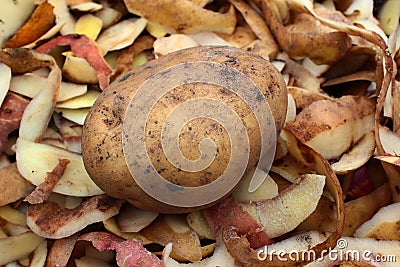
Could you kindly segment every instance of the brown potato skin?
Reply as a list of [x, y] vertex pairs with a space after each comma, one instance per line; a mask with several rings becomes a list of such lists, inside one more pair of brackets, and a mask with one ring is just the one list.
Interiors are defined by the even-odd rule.
[[[108, 194], [114, 197], [125, 199], [139, 208], [164, 213], [182, 213], [205, 207], [182, 208], [164, 204], [147, 195], [135, 182], [130, 173], [124, 158], [122, 142], [122, 131], [126, 109], [131, 99], [141, 85], [152, 75], [168, 67], [181, 63], [199, 61], [211, 61], [225, 64], [238, 70], [245, 74], [259, 87], [269, 104], [275, 120], [277, 134], [281, 131], [285, 120], [287, 104], [287, 92], [285, 83], [278, 70], [270, 63], [260, 57], [235, 48], [223, 47], [196, 47], [183, 50], [163, 56], [131, 71], [121, 78], [113, 82], [98, 98], [88, 115], [85, 122], [82, 139], [83, 156], [86, 170], [96, 184]], [[254, 166], [258, 161], [260, 139], [259, 128], [250, 130], [249, 137], [251, 148], [250, 157], [248, 167]], [[168, 169], [169, 165], [165, 158], [160, 158], [160, 163], [152, 161], [156, 169], [165, 168], [167, 173], [177, 174], [173, 169]], [[188, 180], [182, 181], [170, 178], [175, 183], [185, 182], [188, 186], [197, 185], [200, 178], [195, 176]], [[247, 116], [243, 119], [248, 127], [255, 127], [254, 117]], [[220, 173], [224, 170], [218, 170], [218, 164], [207, 171]], [[246, 109], [242, 104], [236, 102], [239, 111]], [[228, 159], [230, 155], [221, 155], [221, 160]], [[211, 180], [218, 178], [214, 175]], [[188, 148], [194, 144], [187, 144]], [[161, 118], [166, 114], [160, 114]]]

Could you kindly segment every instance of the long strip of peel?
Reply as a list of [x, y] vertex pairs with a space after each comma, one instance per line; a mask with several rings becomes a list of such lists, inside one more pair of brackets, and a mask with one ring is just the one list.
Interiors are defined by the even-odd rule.
[[58, 67], [53, 57], [45, 54], [41, 54], [31, 51], [38, 59], [49, 62], [49, 66], [51, 70], [47, 78], [47, 82], [37, 95], [33, 98], [26, 108], [21, 121], [19, 132], [19, 136], [27, 140], [35, 142], [40, 141], [43, 134], [47, 128], [55, 107], [59, 92], [62, 77], [61, 75], [61, 71]]

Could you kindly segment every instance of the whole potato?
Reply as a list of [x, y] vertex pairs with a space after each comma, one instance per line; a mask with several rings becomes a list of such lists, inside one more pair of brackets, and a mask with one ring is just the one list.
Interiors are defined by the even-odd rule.
[[[85, 122], [82, 142], [84, 163], [88, 173], [96, 184], [108, 194], [114, 197], [125, 199], [139, 208], [165, 213], [182, 213], [210, 206], [228, 194], [233, 187], [217, 198], [212, 197], [228, 183], [236, 185], [240, 178], [251, 168], [257, 165], [264, 144], [275, 147], [275, 141], [284, 124], [287, 105], [287, 96], [286, 85], [279, 72], [271, 63], [260, 57], [242, 50], [230, 47], [196, 47], [175, 52], [161, 57], [133, 70], [111, 84], [99, 97], [87, 117]], [[214, 185], [201, 197], [209, 201], [196, 205], [176, 205], [160, 199], [170, 193], [188, 192], [187, 188], [199, 188], [210, 184]], [[159, 192], [160, 198], [148, 195], [138, 183], [138, 179], [147, 183], [148, 174], [158, 175], [171, 184], [165, 186], [148, 178], [148, 188]], [[182, 202], [198, 197], [189, 193]], [[230, 181], [234, 175], [239, 175], [238, 179]], [[265, 153], [275, 153], [269, 149]]]

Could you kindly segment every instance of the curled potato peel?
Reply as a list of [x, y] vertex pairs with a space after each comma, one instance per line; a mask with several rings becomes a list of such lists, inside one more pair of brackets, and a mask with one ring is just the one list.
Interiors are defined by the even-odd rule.
[[232, 7], [225, 13], [219, 13], [204, 9], [192, 2], [187, 0], [178, 1], [169, 0], [165, 0], [154, 2], [150, 2], [143, 0], [126, 0], [125, 2], [126, 6], [129, 11], [146, 19], [160, 26], [170, 33], [184, 33], [188, 34], [208, 30], [226, 33], [232, 33], [234, 30], [236, 22], [236, 18], [234, 8]]

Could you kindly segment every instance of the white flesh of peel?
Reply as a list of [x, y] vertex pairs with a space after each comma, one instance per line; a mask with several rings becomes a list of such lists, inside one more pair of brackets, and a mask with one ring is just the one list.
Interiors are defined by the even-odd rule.
[[48, 251], [47, 246], [47, 240], [44, 240], [43, 242], [38, 245], [33, 253], [32, 259], [30, 263], [30, 267], [41, 267], [45, 266], [45, 264], [47, 256]]
[[294, 229], [310, 215], [316, 208], [323, 191], [325, 183], [325, 175], [307, 174], [300, 179], [299, 183], [293, 185], [273, 199], [257, 203], [251, 207], [252, 204], [241, 203], [242, 207], [251, 214], [259, 221], [270, 238], [276, 237], [286, 233]]
[[302, 174], [311, 173], [312, 169], [306, 166], [301, 162], [292, 156], [292, 155], [289, 154], [284, 157], [278, 162], [275, 162], [271, 168], [271, 171], [278, 174], [284, 178], [292, 183], [294, 183], [299, 180], [299, 179]]
[[332, 164], [332, 169], [338, 174], [344, 174], [354, 170], [360, 167], [366, 163], [370, 159], [373, 154], [375, 147], [375, 143], [374, 132], [370, 132], [363, 137], [357, 144], [352, 147], [350, 151], [346, 153], [341, 157], [339, 161]]
[[26, 217], [24, 213], [7, 205], [3, 206], [0, 206], [0, 217], [1, 217], [10, 222], [16, 224], [22, 225], [22, 226], [26, 225]]
[[58, 182], [53, 191], [55, 192], [72, 196], [89, 196], [103, 193], [101, 189], [91, 180], [84, 167], [82, 157], [81, 155], [59, 148], [43, 144], [33, 142], [20, 137], [17, 141], [17, 153], [16, 153], [18, 169], [22, 176], [33, 184], [37, 185], [43, 182], [47, 172], [50, 172], [57, 164], [59, 158], [69, 159], [71, 161], [62, 177]]
[[[363, 132], [370, 131], [373, 127], [373, 114], [372, 114], [361, 119], [354, 121], [351, 123], [345, 123], [335, 128], [321, 133], [317, 136], [308, 142], [306, 144], [313, 148], [327, 159], [331, 159], [335, 158], [339, 156], [348, 149], [350, 144], [355, 141], [357, 142], [363, 135]], [[349, 134], [349, 133], [353, 133], [353, 136]], [[337, 140], [341, 140], [340, 144]]]
[[65, 118], [80, 125], [83, 125], [86, 117], [90, 109], [90, 108], [70, 109], [60, 108], [56, 108], [55, 111], [59, 113]]
[[88, 2], [84, 3], [72, 5], [70, 7], [71, 10], [75, 10], [85, 12], [93, 12], [101, 10], [103, 7], [102, 5], [94, 2]]
[[45, 238], [40, 237], [29, 230], [28, 232], [27, 232], [12, 236], [3, 238], [0, 238], [0, 265], [3, 265], [13, 261], [21, 259], [29, 255]]
[[288, 103], [286, 116], [285, 121], [285, 123], [289, 121], [294, 121], [296, 116], [296, 104], [294, 99], [292, 95], [290, 94], [288, 94]]
[[[385, 239], [400, 239], [400, 232], [398, 231], [400, 222], [400, 202], [383, 207], [379, 210], [371, 219], [367, 221], [358, 228], [354, 234], [355, 237], [375, 237], [374, 233], [380, 230], [383, 232], [390, 227], [392, 227], [395, 232], [397, 232], [397, 236], [393, 235], [389, 236], [385, 236]], [[385, 227], [386, 229], [381, 229]]]
[[62, 25], [62, 27], [59, 32], [63, 35], [74, 33], [75, 25], [75, 20], [70, 12], [69, 13], [68, 7], [65, 1], [61, 0], [48, 0], [49, 3], [54, 6], [54, 11], [53, 11], [56, 17], [56, 24], [58, 24]]
[[192, 47], [199, 46], [199, 45], [194, 39], [187, 35], [181, 34], [171, 34], [170, 36], [158, 38], [154, 43], [154, 53], [156, 57], [156, 58], [179, 50]]
[[207, 220], [203, 213], [200, 211], [196, 211], [189, 213], [186, 218], [188, 224], [199, 236], [202, 239], [206, 238], [207, 239], [214, 240], [216, 239], [215, 234]]
[[83, 95], [73, 98], [63, 102], [57, 104], [56, 107], [59, 108], [76, 109], [83, 108], [87, 108], [92, 106], [101, 92], [94, 90], [89, 90], [88, 92]]
[[201, 45], [206, 46], [232, 46], [231, 44], [227, 42], [216, 34], [212, 32], [199, 32], [199, 33], [188, 35], [191, 38], [196, 42]]
[[382, 6], [380, 10], [379, 11], [378, 17], [381, 23], [382, 27], [386, 34], [391, 34], [397, 28], [399, 24], [400, 10], [400, 2], [397, 0], [387, 0]]
[[120, 229], [124, 232], [138, 232], [142, 229], [149, 225], [153, 221], [154, 221], [159, 214], [154, 212], [139, 209], [129, 204], [125, 204], [121, 209], [117, 217], [117, 222]]
[[165, 36], [167, 33], [167, 32], [163, 30], [160, 26], [149, 21], [148, 22], [146, 26], [146, 29], [149, 34], [156, 38], [160, 38]]
[[144, 245], [150, 244], [154, 242], [150, 240], [149, 240], [139, 233], [125, 232], [121, 231], [117, 223], [115, 216], [103, 221], [103, 226], [104, 224], [105, 229], [111, 233], [115, 234], [115, 235], [125, 239], [133, 239], [131, 238], [141, 239]]
[[20, 137], [37, 143], [41, 138], [47, 128], [56, 104], [62, 77], [61, 76], [61, 72], [54, 61], [53, 57], [43, 54], [41, 54], [40, 59], [54, 62], [44, 87], [40, 91], [30, 102], [27, 106], [23, 114], [20, 125], [19, 132]]
[[379, 127], [380, 139], [385, 152], [386, 153], [392, 155], [400, 155], [400, 136], [392, 131], [386, 127], [380, 125]]
[[9, 89], [11, 78], [12, 73], [11, 72], [11, 68], [7, 66], [7, 65], [0, 62], [0, 108], [6, 96]]
[[145, 19], [141, 18], [139, 19], [130, 19], [122, 21], [110, 27], [102, 32], [96, 41], [99, 46], [102, 50], [104, 56], [107, 52], [124, 48], [132, 44], [145, 28], [147, 23]]
[[[12, 76], [10, 86], [10, 91], [26, 96], [30, 98], [34, 98], [40, 91], [44, 87], [47, 82], [47, 79], [48, 78], [33, 74], [26, 74], [24, 75]], [[65, 101], [72, 98], [85, 94], [87, 91], [87, 85], [83, 84], [79, 84], [71, 83], [61, 82], [59, 94], [57, 98], [57, 102]]]
[[373, 8], [373, 1], [371, 0], [354, 0], [350, 5], [343, 13], [347, 15], [357, 14], [356, 18], [357, 20], [368, 19], [372, 16]]
[[122, 16], [120, 12], [112, 8], [104, 6], [102, 10], [96, 12], [95, 15], [97, 17], [102, 20], [102, 29], [105, 29], [111, 26], [118, 21], [121, 17]]
[[67, 79], [77, 83], [90, 84], [96, 84], [99, 82], [96, 71], [85, 59], [77, 57], [71, 55], [67, 55], [63, 67], [63, 73]]
[[232, 194], [238, 201], [255, 201], [268, 199], [272, 199], [278, 195], [278, 187], [274, 180], [266, 173], [259, 168], [257, 174], [261, 175], [261, 177], [266, 177], [262, 184], [253, 192], [249, 192], [249, 188], [250, 182], [253, 176], [255, 169], [251, 169], [247, 175], [241, 179]]

